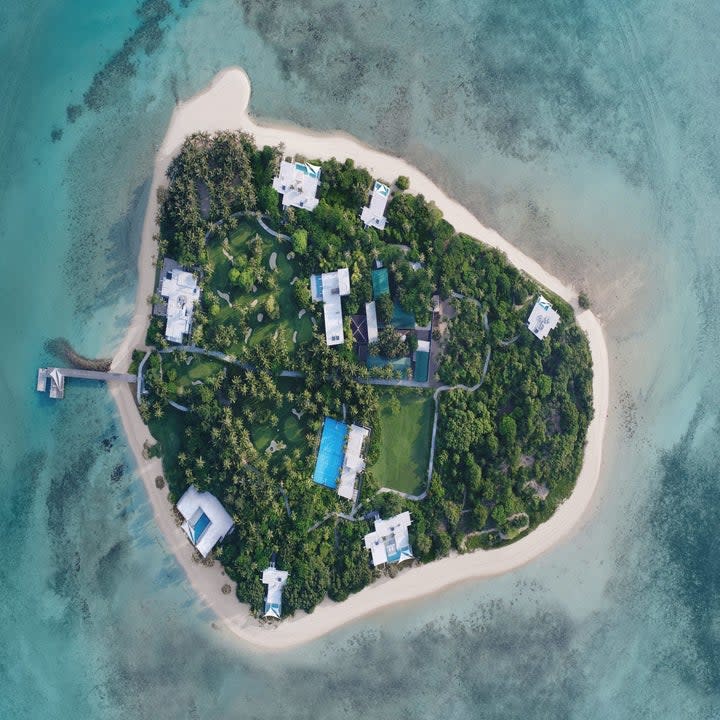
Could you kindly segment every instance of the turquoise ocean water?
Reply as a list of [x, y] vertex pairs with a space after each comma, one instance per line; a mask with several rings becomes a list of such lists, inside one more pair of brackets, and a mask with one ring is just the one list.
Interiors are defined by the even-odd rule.
[[[720, 10], [715, 2], [522, 0], [351, 1], [111, 0], [9, 0], [0, 6], [0, 236], [5, 304], [0, 316], [0, 529], [0, 718], [329, 718], [720, 718], [720, 548], [718, 525], [720, 226], [720, 98], [717, 76]], [[246, 67], [254, 84], [253, 113], [319, 129], [338, 128], [409, 158], [491, 225], [565, 279], [586, 287], [607, 331], [614, 385], [603, 480], [591, 513], [572, 539], [517, 573], [472, 584], [358, 622], [299, 651], [276, 656], [258, 654], [219, 634], [161, 543], [107, 394], [104, 388], [70, 384], [65, 401], [54, 404], [33, 390], [46, 338], [65, 335], [85, 354], [110, 354], [124, 332], [134, 299], [135, 259], [153, 157], [176, 101], [202, 89], [216, 72], [231, 63]]]

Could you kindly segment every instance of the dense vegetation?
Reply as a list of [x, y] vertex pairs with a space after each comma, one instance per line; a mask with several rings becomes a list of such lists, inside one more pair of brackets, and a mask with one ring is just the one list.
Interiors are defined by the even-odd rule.
[[[587, 342], [566, 303], [543, 290], [562, 315], [562, 322], [544, 342], [536, 339], [524, 325], [540, 287], [507, 263], [503, 255], [455, 232], [432, 203], [397, 188], [387, 211], [388, 226], [382, 234], [362, 226], [358, 212], [366, 201], [373, 178], [351, 162], [323, 161], [319, 205], [314, 212], [282, 210], [270, 185], [280, 154], [275, 148], [256, 149], [251, 137], [238, 133], [190, 136], [168, 171], [169, 187], [160, 195], [160, 248], [200, 273], [205, 290], [198, 314], [202, 332], [192, 338], [207, 349], [231, 351], [237, 362], [227, 363], [179, 352], [152, 355], [145, 376], [151, 395], [140, 408], [159, 442], [172, 494], [177, 498], [191, 482], [216, 494], [236, 520], [236, 530], [215, 554], [238, 583], [238, 596], [259, 610], [264, 595], [259, 575], [274, 550], [290, 576], [284, 595], [284, 610], [311, 609], [326, 595], [341, 600], [370, 582], [375, 574], [361, 540], [370, 527], [363, 514], [374, 509], [385, 517], [408, 508], [412, 514], [411, 540], [416, 556], [425, 562], [449, 553], [504, 543], [547, 518], [571, 491], [582, 462], [587, 427], [592, 415], [591, 360]], [[433, 473], [425, 500], [415, 502], [394, 493], [377, 493], [384, 483], [375, 468], [394, 466], [398, 461], [383, 455], [381, 401], [401, 412], [403, 405], [390, 390], [357, 381], [369, 376], [355, 355], [348, 321], [345, 345], [329, 349], [324, 343], [321, 308], [311, 303], [306, 279], [310, 273], [349, 267], [352, 293], [343, 300], [345, 320], [372, 299], [371, 269], [377, 259], [389, 270], [390, 295], [378, 300], [378, 318], [387, 324], [398, 306], [423, 325], [433, 318], [433, 343], [443, 351], [436, 375], [429, 384], [472, 386], [440, 393], [438, 436]], [[311, 480], [323, 416], [344, 417], [372, 429], [357, 508]], [[275, 332], [255, 332], [251, 341], [243, 341], [253, 284], [268, 318], [278, 323]], [[410, 353], [417, 341], [388, 327], [381, 334], [382, 351], [388, 359]], [[247, 214], [256, 211], [291, 239], [253, 238]], [[315, 328], [290, 340], [282, 322], [297, 322], [303, 311], [313, 320]], [[265, 271], [270, 251], [289, 263], [285, 275]], [[219, 310], [216, 292], [231, 288], [229, 305]], [[302, 377], [278, 377], [282, 369], [300, 370]], [[183, 414], [168, 407], [169, 399], [188, 407]], [[300, 279], [291, 287], [281, 279], [294, 273]], [[223, 258], [229, 247], [234, 255], [231, 269]], [[354, 522], [336, 516], [353, 512]], [[433, 295], [442, 302], [433, 314]]]

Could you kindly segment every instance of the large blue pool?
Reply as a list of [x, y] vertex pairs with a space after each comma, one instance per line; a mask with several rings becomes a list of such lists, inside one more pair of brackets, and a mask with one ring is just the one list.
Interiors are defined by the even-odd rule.
[[345, 439], [349, 428], [346, 424], [329, 418], [325, 418], [313, 479], [317, 483], [333, 489], [337, 488], [337, 482], [343, 462]]

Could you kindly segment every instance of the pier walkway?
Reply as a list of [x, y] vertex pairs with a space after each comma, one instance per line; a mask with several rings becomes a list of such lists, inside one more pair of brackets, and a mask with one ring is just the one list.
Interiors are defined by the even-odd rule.
[[138, 377], [133, 374], [95, 371], [71, 368], [48, 367], [38, 369], [37, 391], [46, 393], [48, 380], [50, 380], [49, 396], [54, 399], [62, 399], [64, 395], [65, 378], [77, 378], [108, 382], [114, 381], [119, 382], [135, 383]]

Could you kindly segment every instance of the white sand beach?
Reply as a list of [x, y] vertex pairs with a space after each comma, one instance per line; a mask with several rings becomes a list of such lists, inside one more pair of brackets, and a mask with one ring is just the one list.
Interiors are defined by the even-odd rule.
[[[522, 566], [570, 535], [589, 509], [600, 476], [604, 436], [609, 400], [609, 358], [602, 327], [593, 312], [585, 311], [577, 315], [578, 324], [587, 332], [594, 364], [593, 386], [595, 415], [589, 428], [584, 464], [571, 497], [557, 511], [551, 519], [514, 544], [495, 550], [458, 555], [402, 572], [395, 579], [378, 581], [340, 604], [326, 600], [310, 615], [301, 612], [275, 626], [264, 625], [249, 614], [247, 606], [238, 603], [234, 593], [222, 594], [221, 587], [228, 582], [218, 564], [209, 569], [192, 561], [192, 548], [182, 531], [176, 526], [167, 497], [167, 489], [157, 490], [154, 478], [162, 473], [160, 461], [143, 459], [142, 450], [145, 442], [154, 443], [138, 412], [130, 387], [110, 385], [123, 425], [168, 549], [175, 554], [200, 598], [217, 614], [216, 627], [227, 630], [260, 649], [282, 649], [302, 644], [383, 607], [417, 598], [467, 580], [498, 575]], [[492, 230], [482, 225], [470, 212], [448, 196], [425, 175], [401, 159], [375, 150], [342, 133], [322, 134], [287, 125], [260, 125], [248, 115], [251, 82], [240, 68], [231, 68], [218, 74], [208, 89], [176, 107], [155, 163], [138, 262], [138, 280], [135, 315], [113, 362], [113, 369], [124, 370], [129, 364], [133, 348], [143, 347], [149, 318], [148, 298], [152, 295], [154, 278], [156, 196], [158, 187], [165, 182], [165, 171], [187, 135], [193, 132], [238, 129], [252, 133], [259, 145], [284, 145], [286, 154], [301, 153], [309, 159], [352, 158], [375, 176], [392, 183], [400, 174], [410, 178], [410, 191], [433, 201], [457, 231], [461, 231], [505, 252], [511, 262], [570, 303], [578, 311], [576, 290], [567, 286]]]

